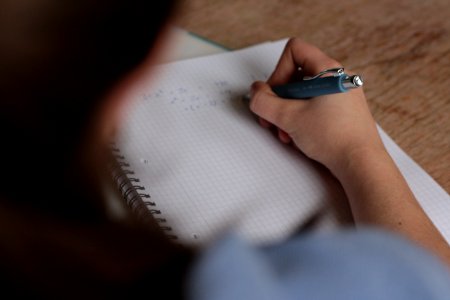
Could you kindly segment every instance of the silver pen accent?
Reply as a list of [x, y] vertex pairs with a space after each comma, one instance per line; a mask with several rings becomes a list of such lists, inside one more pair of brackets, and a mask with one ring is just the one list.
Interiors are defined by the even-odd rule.
[[364, 82], [362, 77], [359, 75], [354, 75], [350, 76], [347, 76], [347, 77], [343, 79], [342, 84], [346, 89], [350, 89], [355, 88], [362, 86]]

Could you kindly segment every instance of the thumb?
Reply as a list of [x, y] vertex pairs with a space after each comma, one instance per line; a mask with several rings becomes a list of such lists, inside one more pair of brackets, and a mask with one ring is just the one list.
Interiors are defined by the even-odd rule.
[[290, 112], [293, 111], [293, 107], [290, 107], [299, 101], [283, 99], [277, 96], [272, 90], [270, 86], [266, 83], [258, 81], [252, 84], [250, 94], [251, 98], [250, 103], [250, 110], [257, 115], [262, 118], [273, 124], [281, 129], [286, 130]]

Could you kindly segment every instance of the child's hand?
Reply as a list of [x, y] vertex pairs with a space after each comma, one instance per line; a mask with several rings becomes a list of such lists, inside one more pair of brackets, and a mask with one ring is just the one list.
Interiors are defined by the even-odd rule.
[[363, 91], [359, 88], [343, 93], [321, 96], [308, 101], [280, 99], [272, 91], [270, 86], [288, 83], [298, 72], [298, 67], [307, 75], [314, 75], [323, 70], [341, 66], [339, 63], [329, 57], [317, 48], [298, 39], [291, 39], [287, 44], [276, 68], [267, 83], [257, 82], [252, 85], [250, 109], [261, 118], [261, 124], [269, 128], [272, 124], [278, 127], [280, 140], [286, 143], [293, 141], [297, 147], [309, 157], [325, 165], [334, 173], [338, 171], [342, 164], [346, 164], [353, 151], [380, 150], [384, 149], [378, 134], [375, 123], [369, 110]]

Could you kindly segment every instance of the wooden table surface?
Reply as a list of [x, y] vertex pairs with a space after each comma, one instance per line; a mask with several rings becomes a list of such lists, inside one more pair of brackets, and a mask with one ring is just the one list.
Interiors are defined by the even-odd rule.
[[215, 0], [190, 0], [183, 3], [176, 21], [177, 25], [232, 49], [236, 49], [270, 40], [275, 40], [287, 37], [300, 37], [317, 46], [342, 63], [345, 67], [363, 75], [365, 82], [365, 92], [375, 119], [390, 136], [449, 193], [450, 189], [450, 0], [345, 0], [341, 1], [321, 0]]

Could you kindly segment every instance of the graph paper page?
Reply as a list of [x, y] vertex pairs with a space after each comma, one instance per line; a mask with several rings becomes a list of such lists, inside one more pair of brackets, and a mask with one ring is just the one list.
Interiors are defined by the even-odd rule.
[[[161, 215], [181, 241], [191, 244], [205, 244], [231, 229], [252, 242], [263, 243], [275, 241], [290, 236], [312, 214], [333, 202], [345, 202], [345, 196], [339, 184], [320, 166], [312, 162], [291, 147], [280, 143], [269, 131], [260, 127], [242, 99], [253, 80], [266, 80], [274, 68], [285, 44], [285, 40], [272, 43], [267, 43], [241, 50], [171, 63], [160, 67], [147, 77], [128, 95], [130, 104], [125, 113], [125, 125], [120, 135], [119, 145], [140, 183], [150, 195]], [[423, 196], [432, 193], [437, 185], [431, 179]], [[440, 199], [444, 198], [448, 201], [448, 195], [440, 189]], [[413, 172], [424, 172], [417, 165]], [[434, 213], [434, 206], [430, 205], [428, 212]], [[397, 152], [400, 159], [406, 154]], [[404, 170], [411, 164], [407, 161]], [[448, 204], [444, 208], [450, 212]]]

